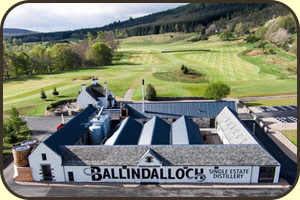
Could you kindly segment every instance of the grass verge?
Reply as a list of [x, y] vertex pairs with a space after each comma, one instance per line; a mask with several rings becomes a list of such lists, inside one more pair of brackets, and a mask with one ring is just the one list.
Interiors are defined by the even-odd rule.
[[296, 147], [297, 145], [297, 130], [282, 130], [281, 133], [287, 137]]
[[293, 98], [282, 98], [266, 99], [260, 100], [249, 102], [245, 102], [246, 105], [250, 107], [253, 106], [278, 106], [293, 105], [297, 105], [297, 98], [295, 97], [291, 97]]

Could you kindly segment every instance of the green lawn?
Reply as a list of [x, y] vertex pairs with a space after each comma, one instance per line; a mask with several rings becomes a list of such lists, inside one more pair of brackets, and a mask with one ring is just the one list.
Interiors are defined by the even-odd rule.
[[[284, 64], [281, 69], [279, 64], [274, 64], [275, 70], [266, 72], [265, 68], [273, 65], [267, 62], [275, 56], [273, 55], [268, 55], [255, 58], [245, 56], [242, 52], [252, 47], [251, 45], [234, 41], [220, 41], [216, 36], [206, 41], [191, 42], [187, 41], [195, 36], [195, 34], [181, 33], [179, 33], [133, 37], [120, 40], [120, 46], [112, 66], [99, 67], [77, 70], [71, 70], [66, 72], [53, 74], [33, 76], [29, 78], [20, 78], [16, 80], [5, 81], [3, 85], [3, 96], [4, 118], [12, 106], [17, 107], [23, 115], [42, 115], [45, 108], [53, 101], [74, 98], [76, 98], [79, 90], [82, 83], [89, 84], [90, 80], [73, 80], [78, 78], [95, 76], [99, 78], [101, 83], [107, 81], [109, 89], [114, 91], [116, 97], [123, 97], [126, 92], [129, 88], [135, 89], [132, 98], [136, 100], [141, 100], [141, 80], [145, 79], [146, 84], [151, 83], [156, 89], [158, 96], [203, 96], [206, 87], [208, 83], [192, 83], [159, 79], [154, 77], [152, 73], [161, 72], [168, 72], [178, 70], [183, 63], [190, 69], [203, 72], [208, 81], [222, 81], [229, 85], [232, 89], [230, 97], [260, 96], [286, 94], [297, 94], [297, 78], [287, 78], [295, 74], [285, 71]], [[280, 52], [276, 55], [277, 60], [283, 59], [285, 63], [296, 61], [296, 57], [288, 56], [284, 53]], [[208, 49], [212, 51], [160, 53], [163, 51], [198, 50], [199, 49]], [[40, 92], [43, 87], [48, 97], [48, 101], [40, 100]], [[52, 91], [55, 86], [59, 92], [61, 97], [53, 97]], [[278, 76], [278, 71], [283, 71], [284, 77]]]
[[280, 132], [287, 137], [296, 147], [297, 145], [297, 130], [284, 130]]
[[294, 98], [281, 98], [267, 99], [259, 100], [250, 102], [246, 102], [244, 103], [248, 106], [278, 106], [293, 105], [297, 105], [297, 98], [293, 97]]

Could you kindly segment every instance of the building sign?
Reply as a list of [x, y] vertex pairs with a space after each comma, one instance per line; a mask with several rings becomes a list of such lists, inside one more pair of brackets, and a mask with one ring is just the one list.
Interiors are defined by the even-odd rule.
[[213, 175], [213, 178], [222, 179], [243, 179], [244, 176], [250, 174], [250, 170], [248, 169], [240, 169], [236, 168], [238, 169], [210, 169], [208, 173]]
[[250, 182], [251, 172], [251, 167], [246, 166], [244, 167], [209, 167], [205, 166], [193, 167], [175, 167], [171, 166], [153, 167], [139, 167], [127, 166], [129, 167], [121, 166], [112, 167], [94, 166], [87, 166], [82, 169], [85, 178], [86, 179], [82, 181], [103, 182], [168, 182], [224, 182], [224, 183], [228, 182], [245, 183]]

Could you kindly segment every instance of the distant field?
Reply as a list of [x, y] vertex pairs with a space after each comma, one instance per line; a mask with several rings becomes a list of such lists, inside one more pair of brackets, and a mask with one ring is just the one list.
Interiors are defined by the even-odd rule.
[[287, 137], [296, 147], [297, 145], [297, 130], [284, 130], [280, 132]]
[[244, 103], [248, 106], [278, 106], [293, 105], [297, 105], [297, 98], [275, 98], [273, 99], [269, 99], [259, 100], [250, 102], [246, 102]]
[[[82, 70], [74, 70], [55, 74], [34, 76], [26, 79], [14, 80], [4, 82], [3, 87], [4, 91], [3, 96], [4, 115], [7, 116], [9, 109], [13, 106], [18, 107], [23, 115], [42, 115], [45, 108], [53, 101], [64, 99], [76, 98], [79, 90], [82, 83], [90, 83], [90, 80], [72, 80], [81, 77], [95, 76], [99, 78], [101, 83], [107, 81], [109, 89], [113, 90], [117, 97], [123, 97], [126, 92], [129, 88], [135, 89], [132, 98], [135, 100], [141, 100], [141, 79], [145, 79], [146, 84], [149, 83], [153, 84], [157, 91], [158, 96], [166, 96], [170, 97], [179, 96], [203, 96], [206, 87], [208, 83], [192, 83], [166, 80], [155, 78], [152, 74], [156, 72], [167, 72], [178, 70], [183, 63], [190, 69], [205, 73], [205, 77], [210, 81], [222, 81], [229, 85], [232, 89], [231, 97], [261, 96], [287, 94], [296, 94], [297, 90], [296, 86], [297, 82], [297, 78], [287, 78], [295, 75], [285, 70], [285, 65], [277, 64], [273, 64], [277, 70], [266, 73], [266, 69], [272, 66], [268, 61], [275, 56], [268, 55], [253, 57], [247, 57], [241, 53], [251, 47], [249, 44], [233, 41], [228, 42], [220, 41], [216, 36], [207, 41], [191, 42], [187, 41], [195, 36], [195, 34], [178, 33], [167, 34], [133, 37], [120, 40], [120, 46], [112, 66], [107, 66], [103, 68], [93, 68]], [[296, 57], [279, 52], [276, 58], [278, 60], [283, 59], [285, 63], [296, 61]], [[40, 91], [43, 87], [48, 97], [47, 101], [40, 100]], [[195, 51], [160, 53], [164, 51], [199, 50], [200, 49], [207, 49], [211, 51]], [[55, 86], [60, 93], [60, 97], [54, 98], [51, 92]], [[284, 77], [278, 75], [278, 71], [284, 74]], [[179, 80], [175, 78], [173, 80]]]

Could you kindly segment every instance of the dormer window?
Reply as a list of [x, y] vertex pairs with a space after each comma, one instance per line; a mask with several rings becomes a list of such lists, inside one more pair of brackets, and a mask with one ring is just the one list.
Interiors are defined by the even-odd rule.
[[162, 166], [163, 163], [161, 159], [164, 157], [161, 157], [158, 153], [151, 149], [148, 149], [140, 159], [139, 162], [138, 166]]
[[153, 157], [152, 156], [148, 156], [144, 158], [146, 158], [146, 161], [144, 162], [151, 163], [153, 162]]

